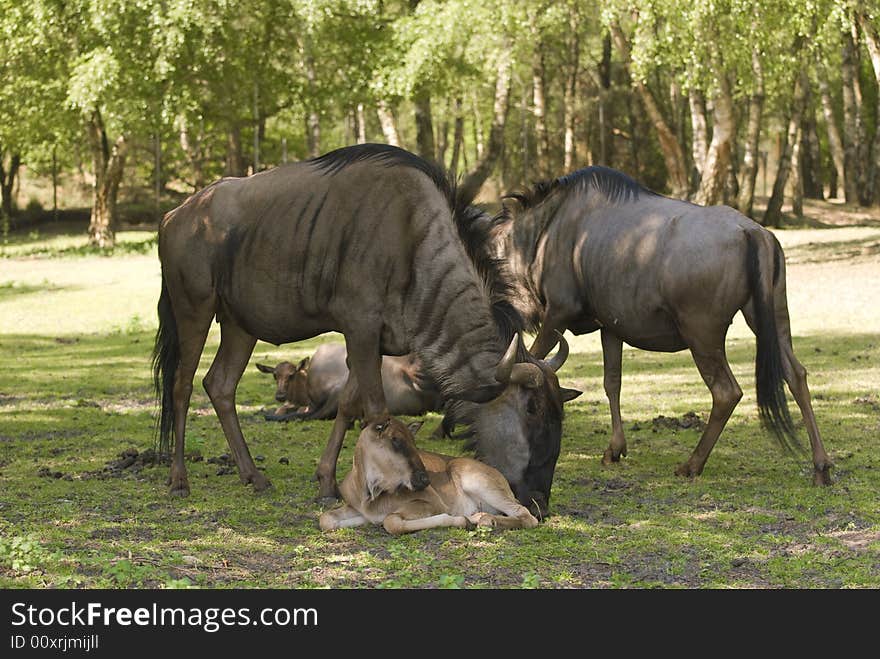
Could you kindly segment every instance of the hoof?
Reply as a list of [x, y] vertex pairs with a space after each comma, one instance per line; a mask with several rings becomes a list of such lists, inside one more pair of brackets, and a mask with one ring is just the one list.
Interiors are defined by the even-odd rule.
[[259, 492], [264, 491], [271, 486], [271, 481], [260, 472], [256, 472], [255, 474], [244, 479], [245, 484], [251, 483], [255, 492]]
[[700, 471], [695, 470], [688, 462], [682, 464], [676, 468], [675, 473], [678, 476], [692, 479], [700, 475]]
[[496, 525], [494, 515], [484, 512], [477, 512], [469, 517], [468, 520], [472, 525], [483, 527], [495, 527]]
[[615, 451], [611, 448], [607, 448], [603, 454], [602, 463], [604, 465], [609, 465], [620, 462], [621, 456], [625, 456], [626, 454], [625, 450], [621, 451]]
[[190, 488], [186, 482], [173, 485], [169, 490], [169, 495], [173, 497], [177, 497], [182, 498], [190, 496]]
[[816, 486], [828, 486], [832, 484], [830, 473], [831, 465], [824, 465], [826, 466], [816, 468], [813, 477], [813, 484]]
[[315, 503], [321, 506], [326, 507], [331, 507], [336, 505], [340, 500], [337, 496], [333, 495], [318, 495], [314, 500]]

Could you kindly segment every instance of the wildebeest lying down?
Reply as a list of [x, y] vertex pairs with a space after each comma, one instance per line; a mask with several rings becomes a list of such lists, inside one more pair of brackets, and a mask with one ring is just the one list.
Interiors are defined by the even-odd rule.
[[381, 356], [416, 353], [444, 398], [474, 401], [473, 423], [480, 423], [479, 443], [509, 481], [519, 500], [545, 511], [560, 446], [563, 394], [555, 374], [562, 360], [536, 361], [520, 343], [522, 321], [504, 297], [504, 272], [498, 261], [488, 259], [467, 228], [472, 211], [458, 202], [446, 174], [406, 151], [391, 146], [367, 144], [341, 149], [312, 160], [278, 167], [246, 178], [225, 178], [197, 193], [165, 216], [158, 231], [163, 284], [158, 306], [159, 324], [154, 351], [154, 377], [161, 403], [159, 447], [167, 450], [172, 430], [175, 438], [170, 480], [171, 494], [186, 495], [189, 489], [184, 460], [184, 436], [193, 378], [213, 318], [220, 323], [220, 346], [203, 383], [215, 409], [244, 483], [262, 491], [270, 483], [254, 464], [243, 437], [235, 406], [235, 390], [258, 339], [278, 345], [337, 330], [344, 335], [351, 372], [339, 399], [338, 413], [317, 470], [320, 499], [337, 498], [336, 464], [344, 436], [354, 418], [374, 418], [388, 413], [379, 370]]
[[734, 316], [740, 309], [757, 339], [756, 374], [757, 401], [762, 418], [786, 448], [797, 444], [782, 385], [784, 378], [800, 408], [811, 443], [815, 484], [829, 484], [832, 464], [822, 444], [810, 400], [805, 370], [793, 354], [786, 294], [785, 261], [781, 247], [773, 234], [728, 206], [703, 207], [654, 194], [620, 172], [600, 167], [589, 167], [539, 185], [528, 194], [510, 195], [519, 202], [496, 231], [496, 248], [507, 257], [516, 279], [515, 302], [531, 327], [541, 326], [531, 351], [537, 358], [546, 354], [554, 345], [556, 332], [568, 329], [577, 335], [600, 330], [604, 361], [604, 382], [611, 409], [613, 434], [603, 462], [616, 461], [627, 452], [619, 408], [622, 342], [646, 350], [672, 352], [688, 348], [712, 395], [712, 409], [706, 429], [690, 458], [676, 470], [680, 476], [700, 475], [715, 443], [742, 394], [725, 356], [725, 336]]
[[[265, 415], [266, 420], [281, 421], [295, 418], [312, 419], [328, 419], [336, 417], [339, 397], [349, 375], [344, 344], [328, 343], [319, 346], [312, 357], [303, 359], [298, 365], [285, 361], [273, 367], [257, 363], [256, 367], [262, 372], [272, 374], [276, 382], [276, 401], [283, 403], [274, 413]], [[415, 416], [441, 409], [442, 403], [439, 392], [420, 372], [420, 362], [414, 354], [399, 357], [387, 356], [382, 357], [381, 376], [386, 403], [391, 414]]]
[[355, 447], [352, 468], [340, 485], [344, 506], [322, 513], [318, 522], [324, 531], [363, 525], [369, 523], [380, 524], [393, 535], [440, 527], [456, 527], [489, 526], [508, 529], [536, 527], [539, 522], [514, 496], [507, 481], [500, 472], [480, 461], [466, 457], [455, 457], [418, 450], [412, 438], [421, 424], [405, 425], [395, 417], [380, 417], [365, 424]]

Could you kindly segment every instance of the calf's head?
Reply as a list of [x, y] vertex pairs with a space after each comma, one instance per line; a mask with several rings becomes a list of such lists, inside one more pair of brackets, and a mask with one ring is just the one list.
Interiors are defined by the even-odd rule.
[[406, 425], [396, 418], [386, 415], [364, 422], [355, 447], [354, 464], [363, 476], [366, 486], [366, 496], [371, 501], [384, 492], [394, 492], [401, 490], [419, 491], [424, 489], [431, 483], [414, 441], [414, 433], [421, 424]]
[[261, 372], [272, 374], [276, 382], [276, 388], [275, 399], [279, 402], [286, 402], [298, 407], [309, 406], [308, 385], [308, 374], [310, 358], [306, 357], [296, 365], [287, 361], [280, 362], [277, 366], [271, 367], [261, 364], [255, 364]]

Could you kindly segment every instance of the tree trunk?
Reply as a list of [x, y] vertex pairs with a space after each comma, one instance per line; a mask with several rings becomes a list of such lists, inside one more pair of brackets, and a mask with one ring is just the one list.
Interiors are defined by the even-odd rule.
[[203, 143], [203, 135], [201, 130], [195, 137], [190, 134], [188, 123], [185, 117], [181, 115], [178, 120], [179, 134], [179, 139], [181, 147], [188, 160], [193, 173], [193, 186], [194, 190], [199, 190], [205, 186], [205, 180], [202, 145]]
[[799, 218], [803, 217], [804, 180], [803, 173], [803, 161], [802, 157], [803, 151], [803, 131], [799, 128], [795, 137], [794, 145], [792, 149], [790, 179], [792, 203], [792, 211], [795, 216]]
[[415, 119], [417, 134], [416, 142], [418, 155], [427, 160], [433, 162], [436, 158], [435, 142], [434, 138], [431, 105], [431, 99], [429, 91], [423, 90], [416, 94], [414, 99], [415, 111]]
[[[667, 171], [668, 181], [672, 196], [679, 198], [686, 198], [688, 194], [688, 179], [684, 153], [673, 132], [664, 118], [652, 93], [643, 81], [632, 78], [632, 83], [640, 97], [657, 134]], [[618, 23], [614, 22], [610, 27], [612, 36], [620, 52], [625, 65], [629, 71], [631, 58], [629, 44], [623, 32]]]
[[356, 108], [357, 128], [357, 144], [365, 144], [367, 140], [366, 137], [366, 117], [364, 105], [363, 103], [358, 103]]
[[305, 45], [306, 51], [304, 59], [304, 66], [306, 74], [308, 97], [306, 105], [308, 109], [306, 119], [306, 130], [307, 146], [310, 157], [314, 158], [321, 155], [321, 139], [320, 116], [318, 109], [315, 105], [316, 89], [316, 82], [317, 76], [313, 59], [310, 53], [311, 46], [311, 42], [308, 38]]
[[846, 185], [845, 164], [845, 155], [843, 143], [837, 121], [835, 117], [827, 73], [824, 62], [817, 58], [815, 67], [820, 95], [822, 109], [827, 131], [829, 148], [836, 175], [835, 183], [829, 190], [829, 197], [838, 197], [837, 189], [839, 184], [845, 189]]
[[780, 147], [780, 154], [778, 168], [772, 194], [769, 200], [762, 222], [765, 226], [780, 227], [782, 215], [781, 210], [784, 199], [784, 194], [791, 168], [793, 151], [797, 137], [804, 107], [806, 75], [803, 67], [796, 78], [791, 105], [792, 109], [787, 132], [783, 137]]
[[391, 108], [385, 100], [380, 100], [376, 109], [376, 114], [379, 118], [379, 125], [382, 126], [382, 133], [385, 137], [385, 141], [392, 146], [403, 146], [403, 142], [400, 138], [400, 134], [397, 129], [397, 121]]
[[603, 43], [602, 57], [598, 65], [600, 89], [597, 101], [598, 105], [598, 126], [600, 147], [599, 164], [612, 167], [611, 151], [609, 145], [611, 141], [610, 134], [611, 117], [608, 102], [612, 82], [611, 69], [612, 42], [610, 33], [606, 31], [603, 35]]
[[812, 102], [808, 101], [805, 105], [804, 119], [802, 123], [802, 151], [801, 155], [804, 186], [804, 197], [811, 199], [824, 199], [823, 179], [820, 148], [815, 113]]
[[502, 52], [499, 57], [496, 70], [496, 79], [492, 126], [490, 130], [488, 145], [474, 167], [464, 178], [458, 189], [462, 199], [469, 203], [476, 197], [502, 153], [504, 146], [504, 131], [509, 104], [509, 98], [511, 83], [511, 53], [508, 45]]
[[694, 199], [695, 203], [708, 206], [722, 203], [731, 157], [731, 144], [735, 131], [732, 99], [728, 81], [720, 62], [713, 62], [718, 83], [713, 106], [713, 130], [712, 139], [706, 154], [699, 189]]
[[691, 89], [689, 93], [689, 102], [691, 118], [692, 136], [692, 158], [697, 175], [694, 187], [698, 185], [703, 173], [709, 143], [708, 136], [708, 124], [706, 116], [706, 108], [705, 99], [702, 92], [696, 89]]
[[758, 168], [761, 123], [763, 111], [765, 89], [764, 85], [763, 68], [758, 50], [754, 49], [752, 53], [752, 66], [755, 87], [749, 99], [748, 120], [744, 152], [740, 180], [740, 189], [737, 201], [737, 208], [746, 215], [752, 218], [755, 187]]
[[463, 139], [464, 123], [462, 99], [458, 97], [454, 99], [454, 117], [453, 146], [449, 170], [454, 181], [456, 177], [458, 169], [458, 163], [463, 146]]
[[844, 124], [843, 140], [845, 177], [844, 182], [844, 195], [847, 203], [858, 203], [859, 164], [858, 153], [858, 129], [859, 121], [854, 79], [856, 75], [854, 45], [850, 31], [843, 31], [842, 36], [843, 43], [841, 73], [843, 90]]
[[[876, 205], [880, 205], [880, 92], [878, 90], [877, 99], [875, 130], [871, 150], [872, 154], [868, 164], [868, 174], [866, 178], [867, 196]], [[870, 57], [874, 74], [878, 89], [880, 90], [880, 33], [876, 24], [867, 15], [864, 11], [860, 11], [859, 20]]]
[[241, 131], [240, 126], [236, 121], [229, 126], [227, 133], [227, 141], [225, 171], [225, 175], [238, 177], [246, 175], [246, 166], [244, 160], [241, 138]]
[[11, 153], [9, 156], [9, 165], [8, 170], [5, 166], [4, 150], [0, 147], [0, 198], [2, 198], [2, 203], [0, 203], [0, 215], [2, 219], [4, 234], [7, 232], [9, 224], [11, 220], [13, 209], [13, 190], [21, 163], [21, 156], [17, 153]]
[[577, 101], [580, 48], [580, 42], [577, 30], [578, 25], [576, 16], [574, 12], [570, 15], [571, 37], [569, 45], [569, 69], [566, 77], [563, 102], [564, 106], [564, 150], [563, 171], [568, 174], [575, 166], [575, 132], [576, 110], [575, 105]]
[[95, 110], [87, 124], [88, 137], [93, 159], [95, 180], [92, 209], [88, 231], [89, 243], [100, 248], [112, 248], [115, 242], [115, 228], [117, 224], [117, 195], [123, 172], [127, 146], [124, 134], [120, 135], [111, 148], [109, 143], [102, 117], [99, 111]]
[[540, 179], [550, 176], [549, 151], [549, 139], [546, 121], [545, 79], [546, 81], [543, 48], [543, 43], [539, 41], [536, 46], [532, 62], [533, 93], [532, 104], [535, 121], [534, 125], [536, 137], [537, 172]]

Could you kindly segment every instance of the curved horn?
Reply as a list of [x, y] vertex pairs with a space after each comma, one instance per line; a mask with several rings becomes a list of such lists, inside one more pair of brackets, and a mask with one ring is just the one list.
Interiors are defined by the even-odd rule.
[[546, 364], [555, 372], [559, 370], [565, 362], [569, 353], [569, 346], [563, 335], [557, 329], [556, 332], [559, 338], [558, 342], [559, 347], [555, 355], [550, 359], [546, 361]]
[[499, 382], [505, 385], [509, 383], [512, 371], [515, 363], [517, 347], [519, 336], [514, 335], [505, 353], [496, 368], [495, 378]]

